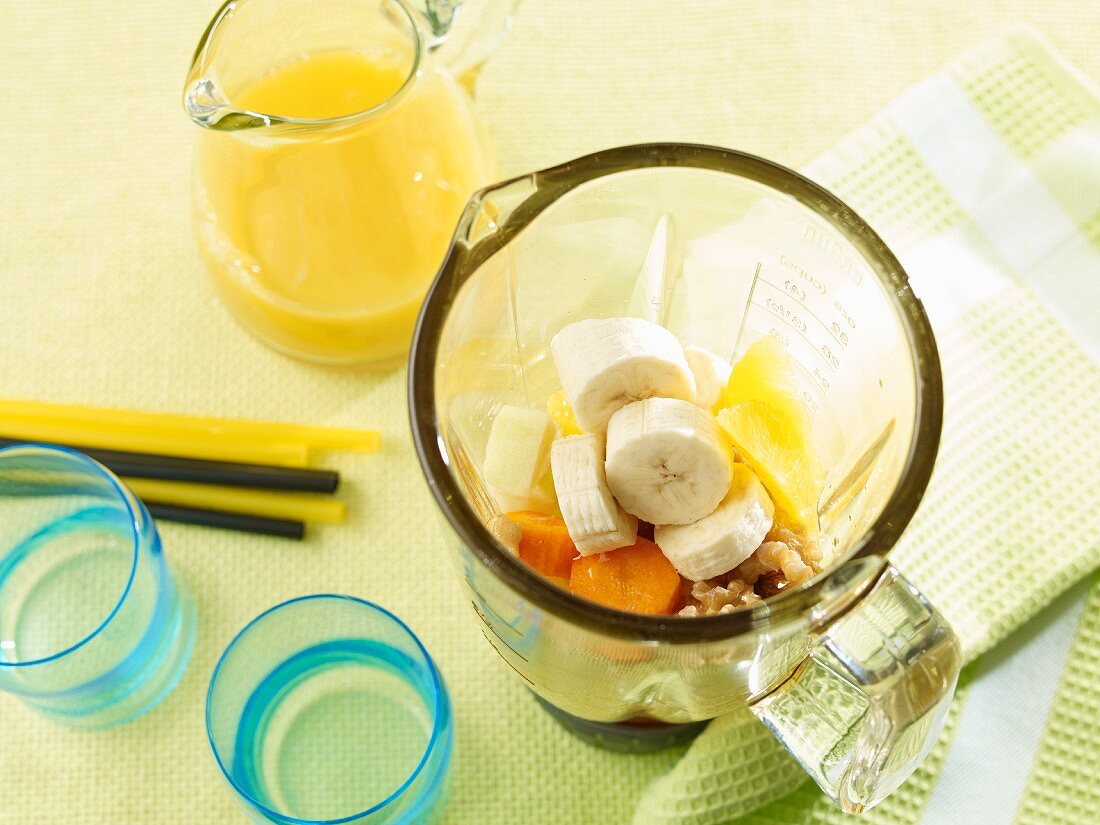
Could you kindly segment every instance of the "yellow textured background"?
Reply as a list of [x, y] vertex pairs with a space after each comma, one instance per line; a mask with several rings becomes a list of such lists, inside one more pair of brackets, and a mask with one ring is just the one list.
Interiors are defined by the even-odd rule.
[[[339, 459], [353, 511], [350, 525], [320, 530], [304, 545], [170, 526], [163, 528], [169, 558], [198, 601], [200, 625], [195, 657], [179, 688], [155, 713], [121, 729], [88, 735], [57, 728], [0, 695], [0, 823], [192, 823], [244, 821], [217, 775], [205, 739], [200, 708], [217, 653], [249, 618], [277, 601], [308, 592], [342, 590], [378, 601], [406, 618], [433, 652], [451, 686], [459, 727], [451, 823], [627, 822], [640, 788], [677, 756], [611, 757], [570, 740], [542, 715], [484, 642], [464, 605], [446, 555], [446, 542], [413, 457], [405, 420], [403, 371], [368, 378], [317, 370], [272, 354], [238, 331], [205, 282], [191, 240], [187, 199], [192, 128], [179, 106], [179, 88], [195, 42], [216, 5], [212, 0], [152, 0], [142, 3], [83, 0], [1, 0], [0, 22], [0, 395], [245, 417], [377, 426], [385, 432], [382, 455]], [[518, 173], [609, 145], [659, 139], [720, 143], [799, 166], [948, 58], [1009, 23], [1031, 22], [1093, 80], [1100, 78], [1100, 13], [1095, 2], [999, 0], [921, 2], [734, 2], [730, 0], [526, 0], [512, 33], [480, 78], [479, 106], [495, 138], [504, 174]]]

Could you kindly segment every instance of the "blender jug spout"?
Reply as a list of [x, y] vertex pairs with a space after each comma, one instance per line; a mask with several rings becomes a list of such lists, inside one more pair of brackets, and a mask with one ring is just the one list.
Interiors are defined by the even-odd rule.
[[[541, 189], [537, 175], [526, 175], [484, 188], [475, 193], [467, 204], [456, 230], [453, 243], [476, 253], [478, 265], [502, 247], [517, 229], [509, 221], [519, 207], [530, 208], [533, 196]], [[500, 233], [493, 243], [481, 244], [496, 233]]]

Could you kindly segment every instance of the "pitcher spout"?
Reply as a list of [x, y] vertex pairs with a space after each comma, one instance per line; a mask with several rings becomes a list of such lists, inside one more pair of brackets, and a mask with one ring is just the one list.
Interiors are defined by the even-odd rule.
[[[217, 11], [197, 44], [183, 90], [183, 106], [194, 123], [205, 128], [224, 131], [269, 126], [271, 118], [254, 112], [243, 111], [232, 103], [221, 82], [219, 66], [223, 61], [222, 52], [238, 49], [240, 44], [232, 41], [240, 38], [241, 33], [234, 31], [243, 0], [227, 0]], [[231, 42], [224, 43], [228, 34]]]
[[271, 118], [262, 114], [236, 109], [221, 91], [215, 80], [205, 76], [200, 76], [187, 84], [184, 93], [184, 107], [194, 123], [205, 128], [221, 131], [229, 131], [270, 126]]

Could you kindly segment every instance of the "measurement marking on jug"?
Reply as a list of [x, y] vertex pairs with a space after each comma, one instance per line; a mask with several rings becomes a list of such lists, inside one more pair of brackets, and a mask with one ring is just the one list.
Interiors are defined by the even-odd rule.
[[741, 341], [751, 306], [753, 301], [753, 297], [760, 274], [763, 262], [757, 261], [755, 267], [753, 278], [750, 288], [748, 298], [735, 341], [734, 351], [734, 355], [740, 352]]
[[799, 286], [789, 279], [784, 281], [784, 292], [788, 293], [804, 304], [807, 299], [807, 293], [805, 289]]
[[[810, 381], [810, 389], [814, 390], [824, 401], [830, 387], [830, 383], [820, 372], [816, 367], [812, 371], [805, 367], [796, 359], [792, 357], [791, 361], [797, 369], [803, 373]], [[818, 412], [821, 408], [813, 399], [808, 391], [803, 390], [803, 399], [813, 412]]]
[[[501, 659], [523, 679], [533, 686], [535, 683], [518, 669], [492, 642], [492, 640], [486, 635], [483, 627], [483, 634], [493, 650], [497, 652]], [[529, 660], [523, 659], [526, 663]], [[510, 646], [509, 649], [515, 651]]]
[[815, 292], [823, 296], [826, 294], [827, 290], [824, 284], [819, 281], [813, 276], [800, 266], [796, 264], [784, 254], [780, 254], [780, 264], [796, 273], [799, 277], [813, 288]]
[[[484, 606], [485, 610], [492, 614], [499, 623], [508, 628], [522, 638], [526, 634], [515, 627], [514, 623], [503, 616], [484, 600], [470, 576], [468, 571], [466, 571], [465, 579], [471, 591], [475, 594], [476, 598], [471, 603], [478, 615], [487, 623], [491, 623], [482, 610], [479, 604]], [[513, 621], [516, 623], [521, 622], [524, 616], [520, 615]]]
[[844, 307], [839, 300], [834, 300], [834, 307], [844, 319], [852, 330], [856, 330], [856, 323], [852, 316]]
[[[742, 341], [750, 314], [754, 309], [763, 311], [780, 322], [781, 328], [777, 325], [768, 325], [767, 332], [779, 339], [791, 356], [791, 361], [806, 379], [800, 393], [810, 409], [816, 412], [831, 390], [833, 382], [827, 375], [839, 373], [843, 365], [842, 356], [850, 341], [850, 334], [842, 327], [841, 320], [855, 332], [856, 322], [837, 300], [833, 302], [840, 319], [827, 321], [811, 308], [810, 301], [814, 296], [800, 285], [787, 278], [781, 287], [762, 276], [762, 262], [757, 261], [755, 268], [744, 313], [739, 326], [734, 355], [742, 352]], [[780, 263], [793, 271], [812, 288], [814, 294], [824, 297], [828, 288], [783, 255]], [[809, 357], [802, 351], [808, 346], [821, 366], [806, 366], [801, 360]], [[815, 328], [823, 329], [826, 341], [821, 343], [821, 333], [813, 331], [807, 321], [811, 317], [816, 323]], [[761, 284], [775, 291], [776, 295], [760, 294]], [[790, 339], [795, 336], [803, 343], [796, 348], [792, 348]]]
[[784, 304], [766, 296], [764, 302], [765, 307], [774, 314], [784, 320], [787, 325], [804, 334], [807, 330], [807, 324], [798, 314], [790, 309]]
[[[492, 614], [497, 623], [513, 631], [517, 636], [521, 637], [525, 634], [515, 627], [513, 623], [508, 621], [490, 606], [487, 603], [483, 602], [486, 611]], [[483, 619], [492, 623], [491, 621], [475, 602], [475, 609]], [[521, 619], [517, 618], [517, 622]]]
[[[832, 354], [832, 350], [826, 345], [819, 345], [809, 338], [804, 330], [806, 325], [801, 328], [792, 324], [789, 318], [767, 304], [767, 298], [764, 303], [753, 303], [753, 305], [767, 312], [782, 321], [821, 357], [827, 367], [835, 372], [839, 370], [839, 360]], [[771, 302], [780, 308], [776, 302]]]
[[483, 622], [483, 630], [488, 629], [496, 638], [519, 658], [526, 662], [530, 661], [525, 656], [517, 651], [510, 643], [501, 636], [494, 625], [479, 608], [476, 602], [472, 602], [475, 610]]
[[[827, 322], [818, 315], [807, 303], [803, 303], [803, 308], [808, 315], [817, 321], [819, 325], [843, 347], [847, 347], [849, 340], [848, 336], [836, 321]], [[787, 282], [783, 288], [764, 278], [759, 278], [760, 282], [779, 292], [799, 297], [791, 288], [786, 286]], [[854, 321], [844, 312], [845, 319], [854, 327]], [[794, 289], [798, 289], [797, 285], [791, 284]], [[798, 299], [805, 302], [804, 298]], [[836, 303], [839, 309], [839, 302]]]

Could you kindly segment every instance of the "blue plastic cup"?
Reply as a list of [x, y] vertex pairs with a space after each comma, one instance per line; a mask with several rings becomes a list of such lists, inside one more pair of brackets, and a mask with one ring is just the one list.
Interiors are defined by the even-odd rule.
[[70, 450], [39, 445], [23, 445], [0, 449], [0, 689], [14, 694], [36, 710], [66, 725], [88, 728], [104, 727], [128, 721], [151, 709], [171, 691], [183, 673], [194, 642], [194, 609], [167, 567], [156, 527], [142, 504], [112, 473], [86, 456]]
[[206, 726], [214, 756], [226, 779], [255, 821], [302, 825], [318, 823], [417, 824], [433, 822], [444, 808], [453, 739], [452, 709], [444, 682], [426, 649], [404, 623], [383, 608], [349, 596], [312, 595], [281, 603], [257, 617], [234, 638], [214, 669], [207, 697]]

